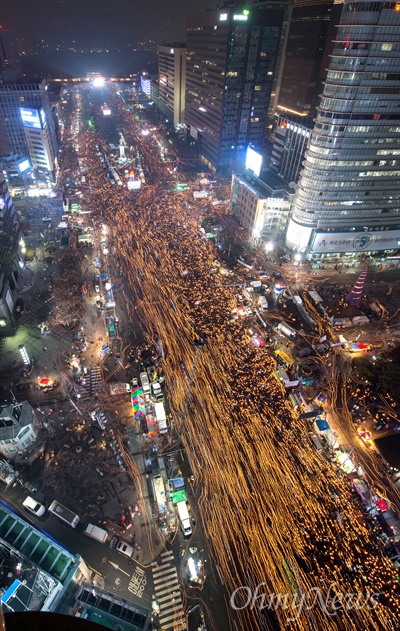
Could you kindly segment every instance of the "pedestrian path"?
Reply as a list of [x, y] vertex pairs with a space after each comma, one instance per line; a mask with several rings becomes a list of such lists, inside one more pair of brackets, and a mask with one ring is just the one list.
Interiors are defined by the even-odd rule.
[[102, 387], [102, 375], [100, 367], [96, 366], [90, 370], [90, 393], [92, 396], [97, 393], [101, 391]]
[[186, 620], [183, 608], [182, 595], [179, 586], [179, 581], [177, 571], [174, 565], [173, 551], [167, 551], [160, 554], [162, 564], [152, 563], [152, 569], [154, 588], [154, 599], [158, 602], [160, 610], [159, 617], [159, 621], [161, 628], [167, 631], [171, 629], [182, 631], [186, 630]]

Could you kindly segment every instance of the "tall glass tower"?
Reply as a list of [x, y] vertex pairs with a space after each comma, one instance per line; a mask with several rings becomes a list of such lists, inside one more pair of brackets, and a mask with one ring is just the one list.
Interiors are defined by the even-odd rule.
[[[286, 237], [286, 244], [290, 249], [301, 252], [320, 252], [325, 250], [314, 246], [319, 233], [337, 233], [336, 244], [333, 234], [327, 252], [366, 251], [385, 248], [372, 245], [378, 243], [375, 231], [388, 231], [395, 238], [393, 229], [400, 228], [400, 3], [377, 0], [370, 2], [358, 0], [345, 0], [338, 32], [331, 57], [327, 76], [292, 209]], [[387, 249], [393, 249], [400, 241], [400, 231], [398, 241], [386, 239]]]
[[286, 26], [292, 5], [286, 0], [270, 0], [258, 2], [239, 1], [227, 2], [216, 10], [188, 16], [186, 80], [186, 101], [185, 116], [187, 141], [196, 147], [203, 161], [213, 170], [229, 166], [236, 158], [243, 158], [248, 145], [252, 145], [257, 151], [261, 151], [265, 138], [269, 111], [274, 109], [283, 66], [287, 30]]

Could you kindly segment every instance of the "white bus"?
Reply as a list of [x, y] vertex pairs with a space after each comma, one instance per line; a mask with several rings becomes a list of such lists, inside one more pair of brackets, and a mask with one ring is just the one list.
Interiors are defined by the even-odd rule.
[[76, 527], [79, 521], [79, 516], [74, 513], [70, 510], [58, 502], [57, 501], [53, 501], [48, 510], [60, 519], [69, 525], [74, 528]]

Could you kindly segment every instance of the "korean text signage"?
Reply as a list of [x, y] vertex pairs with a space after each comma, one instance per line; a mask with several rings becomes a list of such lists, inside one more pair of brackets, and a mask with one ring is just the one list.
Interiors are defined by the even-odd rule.
[[364, 252], [384, 250], [391, 250], [400, 249], [400, 230], [388, 230], [386, 231], [356, 232], [324, 233], [316, 233], [310, 249], [311, 253], [317, 254], [324, 253]]

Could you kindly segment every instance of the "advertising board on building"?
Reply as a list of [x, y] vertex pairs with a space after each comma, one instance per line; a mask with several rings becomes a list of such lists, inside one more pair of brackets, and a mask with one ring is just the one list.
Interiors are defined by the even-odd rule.
[[262, 163], [262, 155], [253, 150], [251, 147], [248, 147], [246, 154], [246, 158], [245, 167], [250, 170], [258, 177], [259, 177], [261, 169]]
[[42, 128], [41, 119], [40, 120], [39, 110], [35, 109], [25, 108], [20, 108], [21, 118], [22, 118], [23, 126], [29, 128], [40, 129]]
[[314, 254], [356, 252], [364, 252], [400, 249], [400, 230], [387, 230], [385, 231], [358, 232], [322, 233], [316, 233], [309, 251]]

